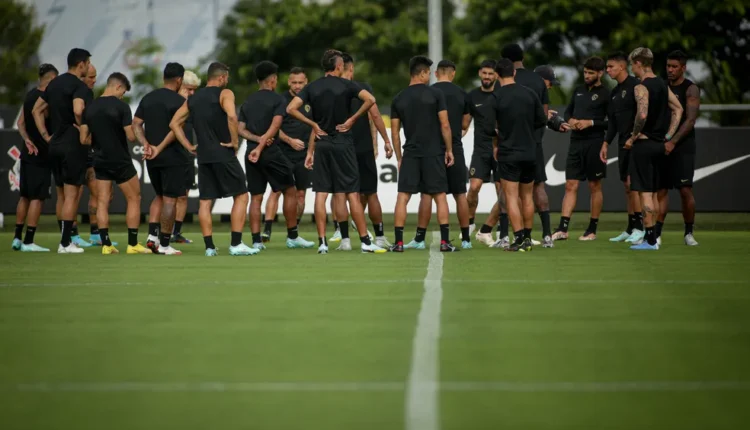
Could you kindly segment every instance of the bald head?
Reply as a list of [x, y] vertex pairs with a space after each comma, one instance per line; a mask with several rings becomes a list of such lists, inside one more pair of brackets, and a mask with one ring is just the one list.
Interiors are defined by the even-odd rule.
[[88, 88], [93, 90], [94, 87], [96, 83], [97, 77], [97, 71], [94, 65], [93, 64], [89, 64], [87, 75], [83, 78], [84, 83], [86, 84]]

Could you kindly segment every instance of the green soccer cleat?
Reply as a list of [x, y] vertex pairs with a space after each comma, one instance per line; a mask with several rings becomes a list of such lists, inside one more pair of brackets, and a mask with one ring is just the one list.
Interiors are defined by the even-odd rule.
[[40, 246], [33, 243], [31, 244], [22, 244], [21, 249], [19, 249], [23, 252], [50, 252], [50, 249], [44, 248]]
[[413, 249], [422, 250], [426, 249], [425, 243], [424, 241], [418, 242], [414, 240], [412, 240], [412, 241], [405, 245], [403, 245], [404, 250], [405, 249]]
[[21, 250], [23, 243], [20, 239], [18, 239], [14, 238], [12, 242], [12, 249], [17, 251]]
[[306, 240], [299, 236], [294, 239], [286, 238], [286, 244], [287, 248], [292, 249], [308, 249], [314, 247], [314, 243]]
[[240, 245], [234, 246], [229, 246], [229, 252], [231, 256], [245, 256], [258, 254], [261, 250], [249, 247], [243, 243], [238, 244]]
[[217, 250], [213, 248], [207, 248], [205, 252], [205, 256], [208, 257], [214, 257], [218, 255]]
[[622, 232], [622, 233], [615, 237], [608, 240], [611, 242], [623, 242], [630, 238], [631, 235], [626, 232]]

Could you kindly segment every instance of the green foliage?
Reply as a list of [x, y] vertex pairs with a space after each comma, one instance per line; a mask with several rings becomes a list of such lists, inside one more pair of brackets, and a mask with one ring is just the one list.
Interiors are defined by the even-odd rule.
[[41, 43], [44, 27], [34, 24], [34, 7], [18, 0], [0, 0], [0, 104], [18, 104], [22, 102], [26, 86], [38, 78], [36, 65], [33, 59]]

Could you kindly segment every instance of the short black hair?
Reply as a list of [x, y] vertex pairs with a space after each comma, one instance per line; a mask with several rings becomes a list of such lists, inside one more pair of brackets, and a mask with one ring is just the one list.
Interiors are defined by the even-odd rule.
[[342, 57], [344, 64], [353, 64], [354, 62], [354, 61], [353, 57], [349, 54], [345, 52], [342, 52]]
[[677, 60], [682, 66], [686, 65], [689, 58], [689, 56], [684, 52], [680, 50], [676, 50], [671, 52], [670, 52], [667, 57], [668, 60]]
[[270, 61], [261, 61], [255, 65], [254, 69], [254, 73], [258, 81], [264, 81], [269, 77], [277, 74], [278, 70], [278, 66], [274, 63]]
[[230, 68], [226, 64], [219, 62], [214, 62], [209, 65], [207, 73], [207, 79], [213, 79], [218, 77], [229, 73]]
[[480, 69], [487, 68], [493, 69], [494, 71], [497, 62], [495, 61], [497, 60], [487, 59], [483, 61], [482, 61], [480, 65]]
[[421, 73], [425, 70], [429, 70], [433, 63], [431, 59], [425, 56], [415, 56], [410, 59], [409, 64], [410, 75], [413, 76], [419, 75]]
[[84, 49], [78, 48], [74, 48], [69, 51], [67, 58], [67, 64], [69, 68], [76, 67], [79, 63], [88, 61], [91, 56], [90, 52]]
[[515, 67], [512, 60], [507, 58], [502, 58], [496, 62], [495, 69], [496, 73], [498, 74], [500, 78], [509, 78], [514, 76]]
[[56, 75], [60, 74], [59, 73], [55, 66], [51, 64], [47, 63], [46, 63], [39, 65], [38, 76], [41, 78], [48, 73], [52, 72]]
[[597, 72], [604, 71], [606, 67], [605, 61], [600, 57], [596, 56], [592, 56], [585, 60], [584, 65], [584, 69], [593, 70]]
[[501, 53], [501, 57], [508, 59], [512, 62], [516, 62], [523, 61], [524, 56], [524, 52], [520, 45], [516, 43], [507, 44], [502, 48]]
[[340, 51], [332, 49], [327, 49], [323, 54], [321, 61], [321, 65], [324, 72], [330, 72], [336, 70], [337, 58], [343, 58], [343, 53]]
[[295, 74], [304, 74], [306, 77], [306, 72], [304, 68], [300, 67], [292, 67], [289, 73], [290, 75]]
[[184, 77], [185, 69], [180, 63], [174, 62], [170, 62], [166, 64], [163, 73], [163, 79], [166, 81]]
[[616, 51], [607, 56], [607, 60], [610, 61], [610, 60], [615, 61], [627, 63], [628, 61], [628, 56], [625, 52], [621, 51]]
[[131, 85], [129, 79], [123, 74], [119, 72], [115, 72], [111, 74], [110, 74], [107, 80], [107, 85], [109, 85], [114, 81], [119, 81], [119, 83], [123, 85], [126, 89], [126, 91], [130, 91], [131, 89]]
[[454, 62], [445, 59], [438, 62], [437, 67], [438, 70], [443, 69], [451, 69], [456, 70], [456, 65]]

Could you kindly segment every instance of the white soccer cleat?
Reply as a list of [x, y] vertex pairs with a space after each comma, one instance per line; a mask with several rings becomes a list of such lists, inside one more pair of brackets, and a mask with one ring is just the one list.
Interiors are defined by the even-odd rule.
[[506, 237], [499, 239], [491, 244], [490, 246], [491, 248], [495, 248], [508, 249], [510, 246], [510, 239], [507, 235]]
[[471, 235], [476, 229], [476, 224], [470, 224], [469, 227], [469, 235]]
[[[358, 230], [356, 224], [352, 219], [350, 222], [351, 227], [353, 230], [358, 232]], [[375, 238], [375, 236], [368, 230], [367, 229], [367, 234], [370, 240], [373, 241]]]
[[323, 244], [319, 246], [318, 250], [318, 254], [327, 254], [329, 250], [327, 245]]
[[388, 252], [387, 249], [385, 249], [375, 244], [365, 245], [367, 244], [362, 243], [361, 246], [361, 252], [364, 253], [371, 253], [380, 254]]
[[537, 241], [538, 240], [531, 239], [532, 246], [538, 246], [542, 244], [541, 242]]
[[50, 250], [42, 247], [36, 244], [32, 243], [33, 244], [22, 244], [21, 248], [21, 252], [50, 252]]
[[698, 246], [699, 244], [694, 237], [692, 233], [685, 235], [684, 238], [685, 244], [688, 246]]
[[478, 232], [475, 237], [477, 241], [487, 246], [492, 246], [495, 241], [493, 240], [492, 233], [484, 233]]
[[84, 253], [84, 249], [80, 248], [73, 243], [71, 241], [71, 244], [66, 247], [65, 247], [61, 244], [59, 245], [58, 250], [58, 254], [79, 254]]
[[340, 230], [337, 229], [329, 240], [329, 242], [338, 242], [342, 240], [342, 238]]
[[342, 239], [340, 244], [338, 248], [335, 250], [340, 251], [352, 251], [351, 240], [350, 238], [345, 238], [347, 239]]
[[662, 241], [661, 236], [657, 238], [657, 245], [660, 247], [662, 245]]
[[542, 244], [543, 248], [553, 248], [554, 246], [554, 242], [551, 237], [552, 236], [546, 236], [543, 238], [543, 242]]
[[383, 236], [376, 237], [375, 244], [379, 247], [386, 249], [390, 248], [392, 246], [387, 239]]
[[170, 246], [165, 247], [159, 246], [158, 250], [158, 254], [161, 255], [182, 255], [182, 252]]

